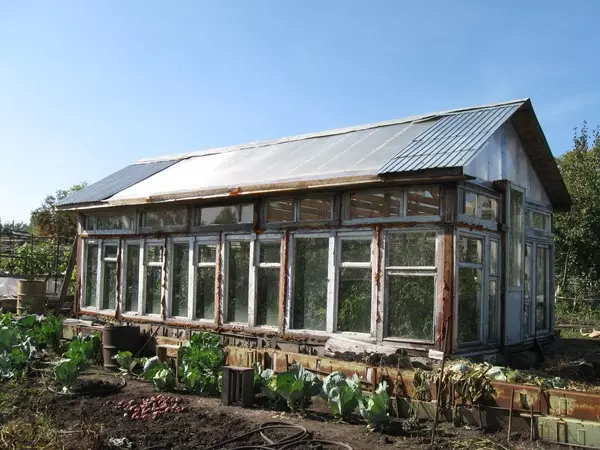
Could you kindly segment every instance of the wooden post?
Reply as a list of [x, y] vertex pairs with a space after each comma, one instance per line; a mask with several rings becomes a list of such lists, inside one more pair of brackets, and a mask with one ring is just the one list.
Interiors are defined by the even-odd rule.
[[[61, 290], [57, 304], [56, 303], [55, 314], [59, 314], [64, 304], [68, 290], [69, 285], [77, 257], [78, 247], [78, 237], [75, 237], [72, 248], [62, 285]], [[83, 268], [79, 268], [79, 270], [83, 270]]]
[[436, 401], [436, 410], [432, 429], [431, 442], [431, 448], [433, 448], [435, 439], [435, 435], [438, 422], [439, 418], [440, 402], [441, 398], [442, 382], [444, 373], [444, 369], [447, 353], [448, 342], [449, 332], [449, 325], [451, 317], [450, 315], [446, 320], [445, 324], [443, 349], [443, 353], [441, 367], [441, 371], [439, 379], [437, 384]]

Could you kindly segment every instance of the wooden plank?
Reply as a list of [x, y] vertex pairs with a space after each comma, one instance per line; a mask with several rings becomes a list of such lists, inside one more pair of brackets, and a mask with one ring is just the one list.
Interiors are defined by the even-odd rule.
[[[67, 294], [70, 281], [77, 258], [78, 248], [78, 237], [75, 237], [73, 244], [72, 249], [67, 266], [60, 293], [55, 309], [55, 314], [59, 314], [63, 307]], [[78, 297], [76, 294], [76, 299]]]

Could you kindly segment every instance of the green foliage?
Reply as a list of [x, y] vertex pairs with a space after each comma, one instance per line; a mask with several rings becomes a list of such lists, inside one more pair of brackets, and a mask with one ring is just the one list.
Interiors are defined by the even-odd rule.
[[66, 269], [71, 250], [71, 246], [59, 245], [58, 262], [56, 251], [56, 242], [52, 241], [36, 241], [34, 244], [27, 242], [21, 244], [14, 249], [14, 257], [9, 258], [5, 257], [0, 259], [0, 273], [10, 275], [19, 275], [29, 277], [54, 273], [63, 273]]
[[67, 190], [59, 190], [53, 195], [48, 195], [44, 200], [41, 206], [31, 213], [31, 226], [39, 236], [45, 236], [75, 237], [77, 233], [77, 213], [70, 211], [58, 211], [55, 206], [57, 202], [63, 199], [71, 194], [84, 188], [87, 186], [86, 181], [72, 186]]
[[81, 337], [77, 337], [72, 339], [67, 350], [60, 361], [54, 367], [54, 372], [55, 380], [63, 387], [63, 391], [67, 392], [71, 390], [78, 377], [88, 366], [94, 358], [100, 347], [100, 337], [98, 332]]
[[323, 390], [327, 398], [328, 404], [335, 417], [346, 419], [356, 410], [362, 397], [361, 380], [355, 373], [352, 378], [348, 378], [341, 372], [333, 372], [326, 377], [323, 383]]
[[[293, 410], [304, 409], [310, 402], [312, 397], [319, 394], [322, 387], [322, 383], [318, 376], [305, 369], [299, 364], [292, 364], [290, 369], [269, 380], [267, 384], [267, 389], [281, 396], [286, 402], [288, 407]], [[269, 394], [272, 398], [276, 399], [275, 395]]]
[[61, 319], [53, 316], [45, 316], [28, 315], [16, 319], [11, 313], [0, 314], [0, 379], [10, 379], [25, 371], [31, 362], [41, 350], [47, 347], [57, 349], [60, 343]]
[[222, 370], [225, 360], [225, 355], [220, 344], [220, 340], [218, 336], [210, 333], [197, 333], [192, 336], [188, 345], [180, 347], [181, 365], [181, 381], [191, 392], [207, 392], [214, 393], [220, 391], [220, 382], [222, 375]]
[[112, 358], [115, 359], [119, 365], [121, 370], [125, 371], [128, 373], [130, 373], [135, 365], [135, 360], [134, 362], [133, 354], [129, 351], [120, 351]]
[[374, 394], [360, 398], [359, 407], [360, 414], [367, 422], [369, 430], [374, 431], [384, 431], [388, 427], [390, 422], [389, 411], [389, 396], [387, 392], [387, 382], [383, 381], [378, 386]]
[[158, 357], [154, 357], [147, 360], [144, 366], [144, 373], [143, 375], [146, 380], [151, 382], [156, 390], [163, 391], [172, 390], [175, 386], [175, 377], [173, 371], [166, 363], [159, 361]]
[[600, 286], [600, 209], [600, 135], [597, 129], [589, 134], [586, 122], [575, 136], [573, 149], [556, 159], [563, 179], [572, 199], [572, 206], [570, 212], [555, 214], [556, 270], [557, 284], [561, 296], [577, 299], [596, 296]]

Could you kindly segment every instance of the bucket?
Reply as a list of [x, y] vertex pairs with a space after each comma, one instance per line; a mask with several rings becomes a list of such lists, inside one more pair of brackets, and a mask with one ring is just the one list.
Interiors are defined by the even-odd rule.
[[17, 314], [21, 315], [27, 313], [42, 314], [45, 312], [46, 294], [46, 283], [42, 281], [32, 280], [18, 280], [17, 285]]
[[106, 369], [115, 370], [119, 367], [117, 363], [113, 358], [120, 351], [129, 351], [135, 354], [139, 347], [140, 341], [140, 326], [115, 326], [109, 325], [104, 328], [102, 335], [103, 355], [103, 364]]

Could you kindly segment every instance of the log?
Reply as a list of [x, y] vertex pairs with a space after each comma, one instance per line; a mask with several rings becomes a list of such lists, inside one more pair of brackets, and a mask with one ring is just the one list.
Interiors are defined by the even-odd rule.
[[331, 336], [325, 344], [324, 352], [326, 356], [334, 356], [338, 354], [350, 352], [358, 355], [367, 353], [368, 354], [372, 353], [389, 355], [403, 352], [400, 348], [387, 345], [381, 345], [352, 339], [342, 336]]

